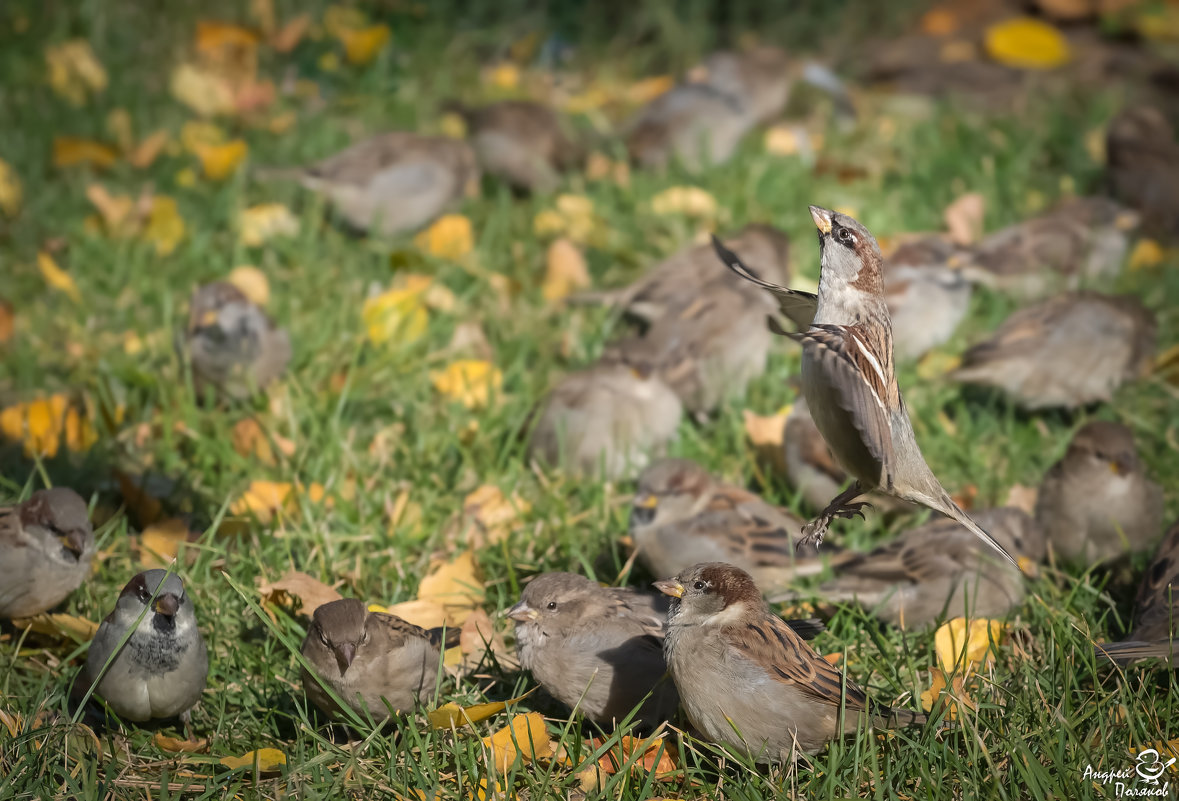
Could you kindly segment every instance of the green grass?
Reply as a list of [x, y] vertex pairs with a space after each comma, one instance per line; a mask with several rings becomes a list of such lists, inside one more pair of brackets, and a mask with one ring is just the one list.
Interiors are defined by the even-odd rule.
[[[11, 444], [0, 449], [0, 495], [14, 498], [49, 479], [94, 496], [104, 558], [95, 577], [69, 599], [63, 610], [97, 621], [108, 612], [119, 589], [140, 568], [136, 527], [120, 507], [115, 468], [170, 478], [169, 508], [208, 530], [186, 550], [181, 568], [211, 653], [210, 688], [192, 715], [193, 734], [211, 739], [213, 759], [186, 763], [152, 745], [153, 728], [97, 728], [98, 744], [68, 724], [67, 692], [84, 658], [84, 645], [41, 641], [6, 628], [0, 647], [0, 709], [26, 718], [26, 730], [15, 739], [0, 733], [0, 798], [368, 798], [412, 787], [468, 799], [487, 769], [478, 739], [508, 722], [503, 714], [458, 737], [428, 729], [419, 715], [350, 742], [322, 729], [303, 696], [294, 652], [306, 621], [279, 611], [275, 625], [255, 612], [255, 581], [295, 567], [360, 598], [390, 603], [412, 598], [431, 555], [456, 550], [451, 522], [467, 492], [489, 481], [533, 504], [522, 525], [505, 543], [478, 552], [492, 615], [514, 602], [522, 579], [540, 570], [575, 570], [612, 580], [624, 562], [628, 482], [576, 481], [531, 470], [517, 434], [534, 403], [557, 374], [589, 363], [620, 324], [605, 310], [545, 306], [540, 294], [545, 244], [532, 235], [531, 220], [552, 198], [515, 199], [493, 182], [462, 209], [474, 222], [479, 267], [517, 281], [521, 289], [506, 307], [479, 273], [416, 253], [408, 238], [387, 244], [350, 237], [325, 220], [320, 205], [293, 187], [253, 184], [244, 173], [222, 185], [176, 186], [175, 173], [191, 159], [166, 155], [145, 174], [120, 165], [104, 175], [49, 167], [54, 134], [98, 136], [111, 108], [128, 108], [140, 134], [191, 118], [167, 93], [167, 71], [189, 46], [194, 17], [171, 6], [149, 18], [97, 2], [47, 9], [29, 1], [0, 8], [1, 157], [20, 172], [27, 200], [18, 219], [0, 221], [0, 293], [17, 307], [18, 336], [0, 350], [0, 406], [61, 390], [125, 407], [125, 419], [87, 452], [33, 465]], [[1093, 663], [1089, 638], [1119, 637], [1128, 623], [1133, 579], [1048, 568], [1011, 620], [1009, 643], [972, 693], [979, 706], [952, 729], [929, 727], [839, 741], [795, 771], [771, 773], [716, 759], [707, 745], [682, 746], [683, 774], [655, 785], [643, 774], [618, 774], [589, 797], [1046, 798], [1108, 797], [1080, 778], [1087, 764], [1108, 771], [1133, 766], [1128, 748], [1179, 736], [1176, 675], [1159, 667], [1119, 671]], [[635, 174], [629, 191], [571, 176], [565, 189], [591, 196], [611, 231], [607, 247], [587, 253], [596, 286], [617, 286], [687, 241], [693, 228], [686, 220], [653, 216], [648, 199], [670, 185], [694, 183], [713, 193], [724, 209], [723, 228], [766, 219], [791, 232], [796, 272], [814, 280], [819, 269], [806, 204], [850, 205], [877, 234], [938, 228], [943, 207], [964, 190], [985, 194], [990, 229], [1025, 217], [1037, 197], [1051, 201], [1067, 175], [1081, 190], [1097, 186], [1100, 175], [1081, 139], [1116, 107], [1114, 96], [1062, 95], [1031, 101], [1019, 115], [984, 117], [966, 107], [936, 106], [927, 118], [897, 119], [898, 133], [882, 144], [870, 118], [858, 133], [829, 132], [825, 154], [836, 161], [879, 166], [871, 178], [844, 185], [764, 152], [754, 135], [730, 164], [699, 176]], [[327, 105], [281, 136], [242, 127], [254, 164], [294, 163], [330, 153], [360, 130], [431, 122], [436, 101], [454, 91], [476, 100], [478, 67], [543, 20], [520, 3], [492, 19], [432, 5], [422, 20], [390, 2], [372, 12], [394, 27], [394, 47], [369, 68], [322, 74], [315, 63], [326, 42], [263, 60], [263, 72], [278, 77], [288, 63], [322, 84]], [[1166, 487], [1170, 519], [1179, 511], [1179, 398], [1157, 378], [1126, 387], [1109, 406], [1067, 415], [1028, 416], [942, 380], [923, 381], [909, 365], [900, 378], [926, 456], [949, 488], [977, 485], [980, 504], [1000, 503], [1013, 483], [1033, 485], [1063, 450], [1072, 430], [1091, 417], [1121, 419], [1135, 430], [1143, 457]], [[272, 314], [292, 331], [295, 353], [280, 412], [257, 406], [213, 410], [196, 404], [170, 343], [192, 288], [248, 262], [270, 276]], [[606, 60], [622, 74], [681, 66], [725, 38], [702, 4], [646, 4], [614, 42], [572, 3], [551, 21], [568, 38], [586, 37], [578, 61]], [[824, 652], [846, 651], [849, 674], [879, 700], [916, 710], [934, 664], [933, 631], [892, 631], [851, 608], [839, 611], [815, 644]], [[705, 428], [683, 423], [676, 449], [735, 481], [751, 481], [757, 471], [742, 430], [740, 408], [768, 413], [791, 401], [797, 354], [782, 346], [763, 377]], [[159, 259], [149, 246], [87, 232], [85, 189], [93, 181], [132, 194], [148, 181], [178, 200], [189, 234], [172, 256]], [[454, 312], [432, 314], [426, 337], [403, 347], [366, 346], [359, 312], [370, 287], [390, 284], [393, 261], [434, 275], [459, 298]], [[458, 323], [479, 321], [505, 377], [501, 401], [478, 413], [439, 401], [428, 381]], [[357, 494], [330, 509], [306, 504], [281, 523], [231, 535], [211, 527], [226, 504], [256, 477], [322, 483], [332, 493], [355, 481]], [[83, 109], [70, 108], [43, 87], [43, 46], [71, 36], [87, 37], [111, 73], [111, 88]], [[301, 216], [300, 235], [253, 250], [238, 245], [233, 221], [239, 208], [270, 200], [289, 203]], [[1161, 348], [1179, 341], [1179, 264], [1120, 280], [1159, 313]], [[491, 663], [461, 682], [442, 681], [437, 702], [510, 699], [533, 684]], [[232, 425], [251, 414], [298, 446], [272, 468], [238, 455], [229, 443]], [[775, 25], [794, 43], [829, 35], [837, 50], [890, 21], [870, 15], [832, 31], [813, 8]], [[516, 767], [504, 782], [531, 799], [576, 793], [578, 779], [568, 767], [531, 764]], [[37, 250], [58, 237], [68, 245], [57, 260], [78, 281], [84, 304], [47, 290], [34, 264]], [[971, 317], [946, 349], [954, 354], [995, 326], [1014, 306], [1004, 298], [979, 291]], [[264, 747], [282, 749], [288, 762], [275, 776], [226, 771], [214, 759]], [[548, 708], [551, 732], [576, 760], [591, 759], [579, 728]], [[407, 487], [421, 517], [391, 528], [384, 506]], [[853, 546], [881, 540], [890, 532], [844, 523], [836, 531]], [[775, 501], [801, 509], [780, 478], [765, 489]], [[732, 20], [759, 26], [757, 4], [736, 4]], [[128, 330], [146, 339], [147, 350], [131, 357], [121, 345]], [[386, 453], [369, 451], [369, 442], [383, 430], [392, 444]], [[345, 366], [349, 380], [337, 393], [330, 381]], [[956, 424], [953, 436], [936, 421], [940, 411]], [[480, 427], [473, 440], [459, 436], [470, 420]], [[235, 6], [219, 3], [220, 17], [236, 18]], [[279, 3], [280, 18], [302, 9]]]

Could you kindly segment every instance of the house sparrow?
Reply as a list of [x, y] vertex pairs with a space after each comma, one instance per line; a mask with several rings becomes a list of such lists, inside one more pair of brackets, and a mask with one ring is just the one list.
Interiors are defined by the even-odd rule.
[[884, 272], [885, 297], [892, 323], [894, 352], [897, 359], [916, 360], [932, 349], [948, 341], [968, 312], [973, 287], [959, 269], [965, 258], [960, 248], [943, 238], [927, 237], [900, 246], [887, 260]]
[[787, 103], [796, 77], [789, 58], [783, 50], [769, 46], [761, 46], [745, 52], [719, 51], [708, 56], [701, 65], [691, 72], [698, 80], [736, 99], [749, 116], [752, 125], [759, 125], [770, 121], [781, 114]]
[[564, 125], [552, 109], [539, 103], [520, 100], [508, 100], [474, 108], [455, 103], [446, 104], [445, 108], [460, 115], [466, 123], [469, 140], [483, 170], [504, 180], [516, 189], [532, 192], [548, 192], [556, 188], [562, 171], [572, 168], [581, 157], [581, 151], [568, 136]]
[[37, 491], [27, 500], [14, 506], [0, 507], [0, 560], [5, 566], [0, 573], [0, 618], [25, 618], [47, 611], [62, 602], [88, 576], [95, 551], [94, 537], [86, 503], [72, 489], [58, 487]]
[[1155, 316], [1133, 296], [1114, 296], [1088, 292], [1067, 293], [1013, 312], [991, 337], [967, 350], [952, 377], [961, 382], [998, 388], [1006, 392], [1019, 406], [1031, 410], [1054, 407], [1073, 408], [1111, 399], [1115, 388], [1148, 372], [1152, 365], [1156, 333]]
[[1066, 560], [1087, 565], [1120, 557], [1127, 553], [1144, 550], [1153, 543], [1161, 530], [1164, 511], [1162, 488], [1149, 479], [1137, 454], [1132, 434], [1128, 428], [1118, 423], [1099, 421], [1088, 423], [1076, 432], [1065, 454], [1045, 475], [1037, 496], [1036, 518], [1044, 528], [1054, 551]]
[[191, 300], [188, 323], [183, 339], [176, 344], [190, 361], [196, 395], [203, 398], [210, 389], [229, 399], [242, 400], [263, 389], [282, 375], [291, 357], [290, 341], [285, 329], [276, 328], [267, 315], [235, 286], [226, 282], [216, 282], [196, 288]]
[[[884, 296], [881, 253], [875, 238], [858, 222], [844, 214], [812, 206], [810, 212], [819, 232], [822, 269], [814, 321], [808, 330], [794, 335], [775, 325], [777, 331], [800, 342], [803, 348], [801, 375], [803, 393], [815, 422], [839, 463], [857, 480], [832, 500], [818, 518], [804, 528], [800, 546], [819, 545], [832, 518], [860, 515], [865, 504], [853, 500], [874, 489], [907, 501], [919, 503], [956, 520], [1014, 564], [1014, 559], [952, 500], [924, 460], [900, 394], [893, 367], [891, 325]], [[806, 300], [806, 294], [765, 282], [750, 273], [735, 255], [713, 239], [720, 259], [741, 275], [777, 295], [784, 314]]]
[[683, 411], [681, 401], [659, 376], [655, 365], [646, 359], [639, 360], [636, 354], [617, 354], [587, 369], [565, 375], [542, 403], [529, 442], [529, 454], [551, 465], [560, 466], [576, 474], [596, 476], [600, 470], [606, 477], [615, 478], [645, 466], [650, 453], [662, 450], [675, 436]]
[[1137, 107], [1122, 110], [1108, 126], [1106, 140], [1107, 180], [1112, 195], [1141, 213], [1145, 230], [1156, 235], [1173, 237], [1179, 230], [1179, 147], [1176, 143], [1174, 131], [1167, 120], [1156, 108]]
[[737, 566], [753, 575], [762, 587], [777, 584], [797, 574], [797, 565], [810, 560], [819, 569], [818, 561], [795, 557], [794, 541], [801, 536], [802, 521], [788, 511], [777, 508], [751, 492], [717, 480], [697, 463], [686, 459], [664, 459], [651, 464], [640, 474], [630, 517], [629, 528], [640, 560], [652, 575], [674, 575], [694, 564], [709, 561], [723, 561]]
[[976, 283], [1026, 298], [1043, 297], [1062, 287], [1075, 291], [1082, 282], [1112, 279], [1121, 271], [1128, 248], [1128, 234], [1138, 226], [1140, 216], [1110, 199], [1100, 196], [1068, 199], [1045, 214], [988, 235], [975, 245], [971, 258], [962, 268], [966, 277]]
[[315, 164], [302, 168], [258, 171], [258, 178], [294, 178], [304, 187], [325, 197], [350, 227], [359, 231], [386, 236], [418, 228], [430, 222], [463, 197], [478, 192], [479, 170], [475, 153], [467, 143], [447, 137], [434, 137], [398, 130], [369, 138]]
[[[856, 602], [885, 622], [904, 628], [919, 628], [942, 618], [959, 616], [992, 618], [1004, 616], [1025, 597], [1025, 585], [1020, 570], [1001, 560], [972, 533], [953, 520], [943, 518], [926, 523], [864, 554], [841, 553], [831, 561], [835, 577], [817, 588], [815, 594], [833, 603]], [[1044, 558], [1045, 540], [1042, 528], [1026, 513], [1013, 507], [979, 511], [973, 516], [1007, 551], [1035, 563]], [[771, 603], [796, 599], [800, 594], [770, 596]]]
[[[626, 287], [602, 292], [582, 293], [571, 298], [572, 303], [605, 303], [625, 309], [627, 314], [649, 327], [672, 310], [684, 309], [719, 284], [747, 295], [755, 301], [765, 296], [763, 292], [738, 279], [717, 260], [710, 244], [700, 244], [683, 248], [659, 263], [636, 281]], [[746, 226], [724, 241], [727, 247], [740, 254], [744, 263], [765, 280], [784, 284], [789, 282], [789, 240], [785, 233], [768, 224], [754, 223]]]
[[208, 669], [206, 646], [197, 627], [195, 612], [180, 577], [161, 568], [138, 573], [122, 590], [115, 608], [100, 625], [90, 645], [87, 656], [86, 673], [96, 692], [119, 717], [136, 722], [180, 716], [185, 719], [205, 688]]
[[856, 731], [869, 716], [879, 725], [905, 725], [924, 722], [924, 716], [871, 703], [861, 688], [826, 661], [771, 612], [749, 574], [723, 562], [694, 565], [673, 578], [655, 582], [657, 589], [672, 597], [663, 652], [688, 718], [703, 738], [724, 745], [763, 763], [792, 761], [798, 752], [815, 753], [837, 735]]
[[1122, 642], [1099, 644], [1096, 648], [1097, 656], [1124, 663], [1144, 658], [1157, 657], [1171, 660], [1173, 665], [1179, 653], [1174, 642], [1179, 635], [1179, 521], [1171, 527], [1162, 541], [1151, 563], [1147, 566], [1136, 598], [1133, 627], [1128, 637]]
[[587, 718], [601, 725], [616, 724], [641, 705], [637, 719], [649, 730], [673, 716], [679, 703], [673, 683], [665, 678], [666, 668], [663, 661], [662, 634], [665, 612], [657, 608], [652, 597], [625, 589], [603, 587], [584, 577], [567, 573], [547, 573], [534, 578], [522, 591], [521, 600], [505, 613], [516, 622], [517, 649], [522, 664], [554, 699], [569, 707], [580, 709]]
[[361, 600], [346, 598], [323, 604], [316, 609], [301, 652], [315, 672], [302, 668], [302, 683], [308, 698], [325, 714], [339, 718], [344, 712], [324, 687], [328, 688], [361, 717], [371, 716], [379, 722], [387, 717], [389, 708], [398, 713], [412, 710], [433, 693], [443, 648], [457, 643], [459, 630], [423, 629], [392, 615], [370, 612]]
[[644, 168], [663, 169], [674, 159], [690, 171], [698, 171], [708, 166], [722, 164], [731, 158], [742, 138], [757, 123], [753, 112], [737, 98], [711, 85], [696, 83], [682, 83], [655, 98], [636, 114], [624, 128], [625, 143], [632, 160]]

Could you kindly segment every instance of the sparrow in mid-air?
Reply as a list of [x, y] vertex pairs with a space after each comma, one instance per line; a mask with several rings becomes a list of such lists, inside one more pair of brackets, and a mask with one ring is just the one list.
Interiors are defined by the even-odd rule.
[[160, 568], [139, 573], [124, 587], [112, 612], [100, 625], [89, 647], [84, 674], [92, 684], [96, 683], [95, 692], [120, 718], [136, 722], [177, 717], [185, 719], [206, 686], [208, 659], [205, 643], [198, 629], [194, 608], [180, 577]]
[[811, 648], [787, 624], [771, 612], [753, 579], [741, 569], [722, 563], [698, 564], [671, 578], [656, 582], [656, 587], [674, 599], [669, 610], [664, 654], [689, 720], [703, 738], [727, 746], [762, 763], [791, 762], [800, 753], [814, 754], [836, 736], [856, 731], [870, 718], [875, 725], [896, 726], [923, 723], [925, 716], [872, 703], [862, 689]]
[[821, 268], [818, 297], [765, 282], [750, 272], [735, 255], [714, 238], [714, 244], [721, 259], [740, 274], [776, 295], [783, 313], [794, 319], [802, 306], [815, 308], [811, 327], [799, 333], [788, 333], [778, 325], [775, 330], [798, 341], [803, 347], [801, 377], [803, 392], [816, 425], [839, 463], [856, 479], [805, 530], [800, 545], [819, 544], [832, 518], [859, 515], [864, 505], [854, 500], [872, 489], [926, 506], [956, 520], [1015, 565], [1015, 560], [953, 501], [928, 466], [920, 450], [896, 380], [893, 358], [891, 323], [884, 295], [881, 252], [873, 235], [857, 221], [841, 213], [811, 205], [810, 211], [819, 233]]
[[94, 535], [86, 503], [76, 492], [63, 486], [37, 491], [27, 500], [12, 506], [0, 507], [0, 561], [5, 566], [0, 573], [0, 618], [25, 618], [53, 609], [81, 584], [89, 574], [95, 551]]

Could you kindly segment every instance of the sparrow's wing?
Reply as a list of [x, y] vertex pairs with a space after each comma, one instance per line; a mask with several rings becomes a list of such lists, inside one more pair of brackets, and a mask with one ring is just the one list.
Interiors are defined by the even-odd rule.
[[1179, 633], [1179, 523], [1169, 530], [1152, 561], [1146, 569], [1137, 596], [1132, 638], [1138, 640], [1164, 641]]
[[818, 299], [817, 295], [808, 292], [786, 288], [763, 280], [751, 269], [744, 264], [737, 255], [723, 245], [721, 241], [714, 235], [712, 239], [713, 246], [718, 256], [724, 264], [741, 277], [769, 291], [776, 297], [780, 310], [802, 330], [810, 327], [817, 311]]

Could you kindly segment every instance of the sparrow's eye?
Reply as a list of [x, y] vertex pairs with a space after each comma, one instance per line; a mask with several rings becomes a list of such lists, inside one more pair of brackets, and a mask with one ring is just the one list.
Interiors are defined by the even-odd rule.
[[325, 646], [330, 647], [330, 642], [325, 633], [321, 628], [318, 632], [319, 638], [320, 640]]
[[360, 643], [363, 644], [367, 643], [369, 640], [369, 634], [367, 630], [363, 634]]
[[556, 610], [558, 605], [555, 601], [551, 601], [547, 604], [547, 608], [550, 610]]
[[146, 602], [150, 599], [151, 593], [144, 587], [140, 587], [137, 592], [137, 596], [141, 601]]
[[836, 239], [842, 244], [850, 247], [854, 245], [855, 239], [853, 234], [847, 228], [840, 228], [836, 230]]
[[693, 588], [696, 590], [703, 590], [707, 586], [706, 582], [699, 580], [693, 583]]

